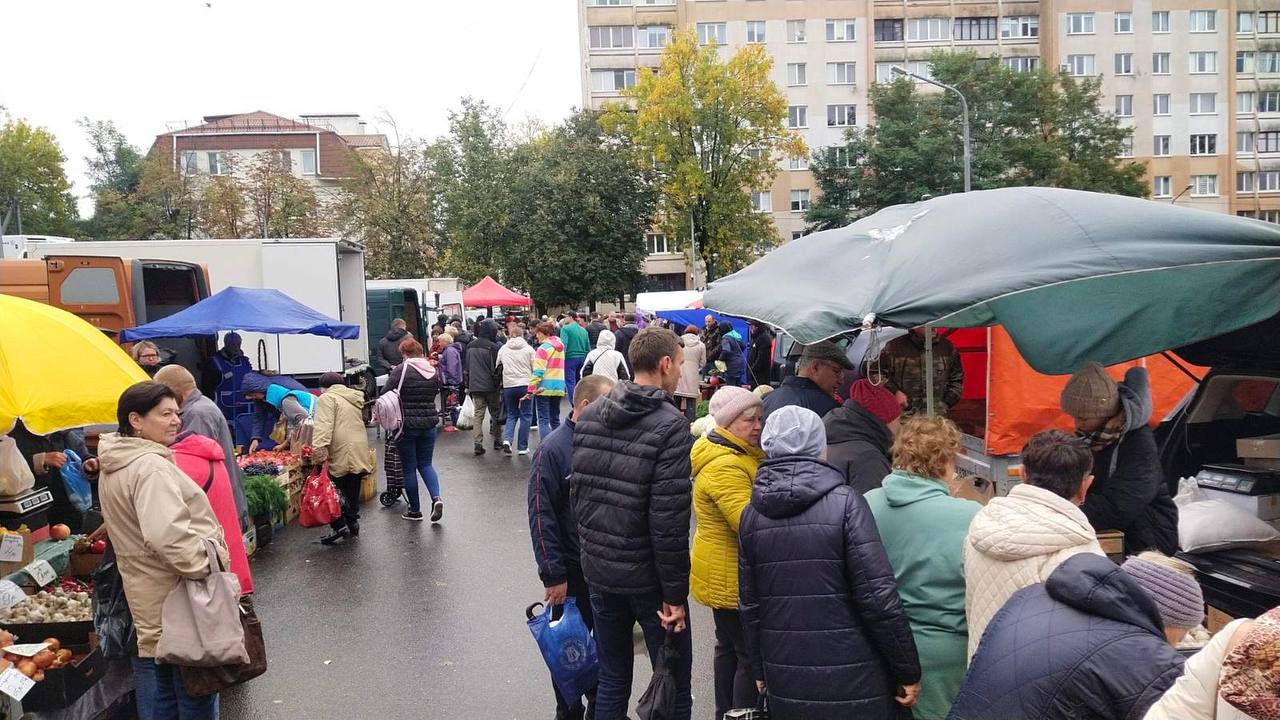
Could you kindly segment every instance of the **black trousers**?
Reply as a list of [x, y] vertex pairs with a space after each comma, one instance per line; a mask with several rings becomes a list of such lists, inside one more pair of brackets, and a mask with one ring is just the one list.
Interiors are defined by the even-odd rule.
[[745, 635], [738, 610], [713, 609], [716, 641], [713, 663], [716, 719], [722, 718], [727, 711], [737, 708], [756, 708], [758, 697], [754, 675], [745, 643]]
[[[586, 625], [589, 630], [594, 629], [593, 612], [590, 599], [589, 589], [581, 570], [572, 566], [567, 566], [567, 597], [573, 597]], [[553, 686], [556, 702], [556, 720], [580, 720], [589, 719], [593, 713], [588, 713], [582, 698], [575, 698], [571, 701], [563, 697], [553, 680]], [[585, 697], [594, 704], [595, 692], [593, 690]]]
[[360, 498], [360, 490], [365, 474], [351, 474], [347, 475], [331, 475], [330, 477], [342, 500], [342, 516], [330, 522], [331, 529], [336, 531], [349, 526], [356, 525], [359, 518]]

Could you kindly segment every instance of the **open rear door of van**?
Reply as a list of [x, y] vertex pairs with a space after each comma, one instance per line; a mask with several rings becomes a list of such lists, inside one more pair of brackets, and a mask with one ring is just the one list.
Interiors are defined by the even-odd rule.
[[49, 287], [49, 304], [67, 310], [116, 337], [121, 330], [136, 324], [135, 307], [146, 307], [141, 284], [141, 269], [126, 267], [126, 262], [137, 263], [116, 257], [98, 257], [57, 255], [45, 257]]

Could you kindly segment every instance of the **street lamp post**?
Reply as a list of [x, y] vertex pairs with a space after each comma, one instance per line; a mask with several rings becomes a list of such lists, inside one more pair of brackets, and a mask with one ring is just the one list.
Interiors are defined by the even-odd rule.
[[959, 98], [962, 108], [963, 134], [963, 154], [964, 192], [969, 192], [971, 188], [971, 153], [969, 112], [966, 98], [957, 88], [917, 74], [895, 65], [891, 67], [891, 72], [897, 75], [911, 77], [919, 81], [924, 82], [954, 93]]

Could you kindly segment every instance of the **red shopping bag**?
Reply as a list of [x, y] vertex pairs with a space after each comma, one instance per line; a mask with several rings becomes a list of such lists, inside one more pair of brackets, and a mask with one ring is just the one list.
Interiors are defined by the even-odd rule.
[[299, 524], [303, 527], [318, 527], [328, 524], [341, 516], [341, 504], [336, 489], [330, 479], [326, 470], [318, 467], [307, 479], [300, 499]]

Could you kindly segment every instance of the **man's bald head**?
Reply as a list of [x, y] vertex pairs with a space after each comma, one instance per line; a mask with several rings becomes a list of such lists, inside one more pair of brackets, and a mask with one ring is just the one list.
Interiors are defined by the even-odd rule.
[[154, 381], [170, 388], [183, 400], [196, 389], [196, 384], [192, 375], [184, 366], [174, 364], [162, 367], [154, 377]]

